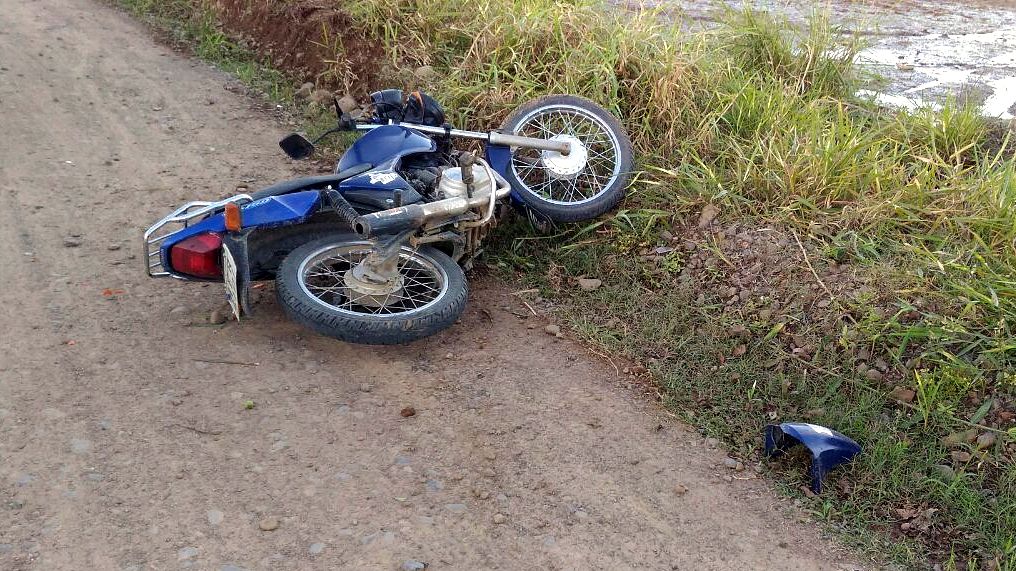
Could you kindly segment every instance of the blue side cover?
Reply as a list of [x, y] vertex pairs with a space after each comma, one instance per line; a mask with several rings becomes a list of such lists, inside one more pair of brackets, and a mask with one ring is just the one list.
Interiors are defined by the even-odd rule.
[[[487, 161], [494, 170], [507, 180], [512, 180], [508, 175], [511, 165], [511, 151], [510, 147], [498, 145], [487, 145], [485, 150]], [[513, 184], [511, 194], [514, 201], [520, 202]]]
[[[243, 228], [265, 228], [302, 223], [315, 212], [320, 200], [320, 193], [316, 190], [310, 190], [285, 195], [268, 197], [241, 206]], [[170, 269], [169, 251], [172, 246], [190, 237], [206, 232], [221, 233], [226, 231], [223, 213], [218, 213], [186, 228], [180, 230], [168, 237], [160, 247], [163, 266]]]
[[836, 466], [848, 462], [861, 451], [861, 447], [852, 439], [838, 432], [822, 426], [808, 423], [793, 423], [789, 422], [778, 425], [768, 425], [765, 430], [765, 453], [771, 457], [778, 457], [797, 444], [803, 444], [812, 454], [812, 463], [810, 469], [812, 491], [817, 494], [821, 492], [822, 480], [827, 472]]

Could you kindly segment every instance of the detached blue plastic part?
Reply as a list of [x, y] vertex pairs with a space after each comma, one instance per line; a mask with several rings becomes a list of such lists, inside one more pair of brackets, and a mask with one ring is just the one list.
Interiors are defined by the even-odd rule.
[[808, 423], [782, 423], [778, 425], [768, 425], [765, 430], [765, 454], [770, 457], [778, 457], [797, 444], [803, 444], [811, 452], [813, 457], [810, 469], [811, 483], [811, 490], [817, 494], [821, 493], [823, 477], [835, 466], [848, 462], [861, 451], [861, 447], [852, 439], [838, 432], [822, 426]]

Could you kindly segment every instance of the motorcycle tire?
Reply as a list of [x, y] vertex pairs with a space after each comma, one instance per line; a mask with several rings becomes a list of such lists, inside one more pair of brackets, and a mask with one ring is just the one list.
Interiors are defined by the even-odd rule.
[[350, 288], [345, 274], [370, 251], [372, 242], [352, 233], [341, 233], [309, 242], [295, 249], [283, 260], [276, 277], [277, 298], [287, 315], [295, 321], [321, 334], [350, 343], [374, 345], [405, 344], [434, 334], [453, 325], [464, 310], [467, 298], [467, 284], [463, 270], [449, 256], [434, 248], [425, 246], [415, 250], [404, 246], [400, 254], [399, 270], [402, 287], [396, 292], [367, 295]]
[[554, 222], [566, 223], [593, 219], [614, 209], [623, 198], [634, 173], [632, 142], [618, 120], [606, 110], [588, 99], [567, 95], [552, 95], [533, 100], [518, 108], [502, 125], [502, 132], [532, 137], [566, 140], [573, 143], [573, 152], [566, 156], [554, 152], [512, 147], [512, 158], [506, 177], [518, 197], [525, 205]]

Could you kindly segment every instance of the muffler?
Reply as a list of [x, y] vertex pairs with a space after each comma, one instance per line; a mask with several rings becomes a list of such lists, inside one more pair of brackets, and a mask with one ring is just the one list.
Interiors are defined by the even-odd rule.
[[[489, 192], [476, 192], [473, 197], [458, 196], [428, 203], [408, 205], [359, 216], [353, 222], [353, 230], [365, 238], [371, 238], [384, 235], [393, 235], [409, 230], [422, 227], [440, 220], [446, 220], [465, 213], [475, 208], [486, 208], [490, 202]], [[498, 188], [496, 194], [498, 200], [510, 195], [510, 186], [504, 185]]]

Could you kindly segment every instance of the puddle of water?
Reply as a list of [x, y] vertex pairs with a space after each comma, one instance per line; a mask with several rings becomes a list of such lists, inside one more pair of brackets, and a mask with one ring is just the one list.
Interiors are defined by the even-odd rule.
[[983, 114], [990, 117], [997, 117], [1004, 120], [1010, 120], [1014, 118], [1013, 109], [1016, 102], [1016, 77], [1004, 77], [988, 82], [994, 91], [983, 104], [982, 109]]
[[884, 38], [858, 54], [856, 60], [859, 64], [873, 69], [889, 78], [889, 83], [881, 92], [863, 91], [858, 94], [870, 97], [882, 104], [908, 109], [940, 103], [950, 95], [959, 96], [980, 107], [983, 115], [1004, 120], [1013, 119], [1016, 108], [1016, 27], [1008, 26], [988, 32], [956, 33], [934, 33], [904, 38]]
[[891, 3], [855, 1], [851, 2], [817, 2], [806, 0], [688, 0], [678, 3], [671, 0], [653, 0], [651, 4], [673, 6], [682, 13], [689, 28], [714, 26], [723, 8], [738, 9], [747, 3], [758, 10], [776, 13], [793, 23], [802, 25], [816, 12], [826, 14], [837, 28], [848, 34], [857, 34], [865, 38], [869, 46], [857, 56], [857, 63], [881, 75], [886, 80], [877, 88], [871, 87], [858, 93], [884, 105], [913, 110], [922, 107], [938, 108], [950, 97], [979, 106], [985, 116], [1009, 120], [1016, 115], [1016, 20], [1016, 7], [1006, 0], [980, 0], [976, 3], [960, 1], [900, 0]]

